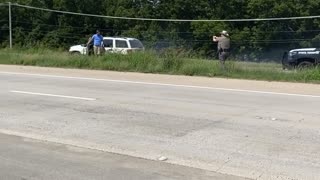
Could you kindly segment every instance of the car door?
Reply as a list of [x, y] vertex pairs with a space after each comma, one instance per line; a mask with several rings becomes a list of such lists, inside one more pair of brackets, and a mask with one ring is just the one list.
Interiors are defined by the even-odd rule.
[[111, 39], [105, 39], [103, 40], [105, 52], [108, 53], [114, 53], [114, 39], [110, 38]]
[[115, 41], [115, 50], [114, 48], [115, 53], [124, 54], [126, 54], [129, 47], [127, 40], [117, 39]]

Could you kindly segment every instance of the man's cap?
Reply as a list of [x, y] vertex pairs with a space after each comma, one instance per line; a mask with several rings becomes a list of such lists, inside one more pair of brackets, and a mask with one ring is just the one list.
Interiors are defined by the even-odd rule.
[[229, 36], [228, 32], [224, 30], [219, 33], [223, 35]]

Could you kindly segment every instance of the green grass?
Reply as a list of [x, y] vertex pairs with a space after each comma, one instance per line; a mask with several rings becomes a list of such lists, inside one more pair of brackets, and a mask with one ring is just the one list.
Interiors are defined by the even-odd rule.
[[274, 81], [303, 82], [308, 83], [320, 83], [320, 68], [316, 68], [304, 70], [283, 71], [280, 64], [272, 63], [254, 63], [246, 62], [228, 61], [226, 70], [221, 69], [218, 61], [199, 59], [189, 57], [185, 57], [172, 51], [167, 53], [157, 54], [151, 51], [140, 53], [136, 53], [128, 55], [110, 54], [98, 57], [91, 57], [79, 55], [71, 55], [67, 52], [42, 49], [20, 50], [14, 50], [4, 49], [0, 51], [0, 64], [7, 64], [33, 66], [54, 67], [69, 68], [88, 69], [105, 70], [120, 71], [135, 72], [152, 73], [169, 74], [195, 76], [222, 77], [228, 78], [247, 79]]

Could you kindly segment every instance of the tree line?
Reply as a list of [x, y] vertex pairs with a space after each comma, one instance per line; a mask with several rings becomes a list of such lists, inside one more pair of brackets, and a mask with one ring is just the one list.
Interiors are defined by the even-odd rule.
[[[27, 47], [40, 46], [59, 48], [65, 48], [78, 43], [85, 43], [89, 36], [93, 34], [99, 28], [105, 36], [126, 36], [139, 38], [149, 48], [161, 49], [171, 47], [191, 50], [201, 56], [210, 56], [216, 52], [215, 45], [211, 40], [213, 36], [223, 30], [227, 30], [231, 36], [233, 51], [242, 54], [258, 57], [262, 54], [270, 53], [292, 48], [320, 46], [320, 18], [276, 21], [225, 22], [169, 22], [149, 21], [127, 20], [81, 16], [35, 10], [20, 7], [12, 6], [12, 20], [14, 45]], [[289, 0], [285, 1], [271, 0], [230, 0], [226, 1], [214, 0], [175, 0], [171, 1], [167, 0], [50, 0], [12, 0], [11, 3], [64, 11], [112, 16], [164, 19], [240, 19], [286, 17], [313, 16], [318, 14], [320, 6], [320, 0]], [[0, 33], [0, 43], [4, 46], [8, 46], [8, 6], [0, 6]], [[8, 0], [0, 0], [0, 3], [6, 3]]]

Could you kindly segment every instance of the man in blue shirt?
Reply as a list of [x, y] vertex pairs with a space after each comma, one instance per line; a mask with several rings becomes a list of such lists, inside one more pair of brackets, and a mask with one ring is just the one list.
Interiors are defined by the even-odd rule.
[[[102, 52], [103, 36], [101, 35], [99, 29], [98, 31], [97, 29], [96, 34], [93, 35], [91, 39], [92, 42], [93, 40], [94, 54], [96, 55], [100, 55]], [[86, 43], [88, 44], [91, 42]]]

